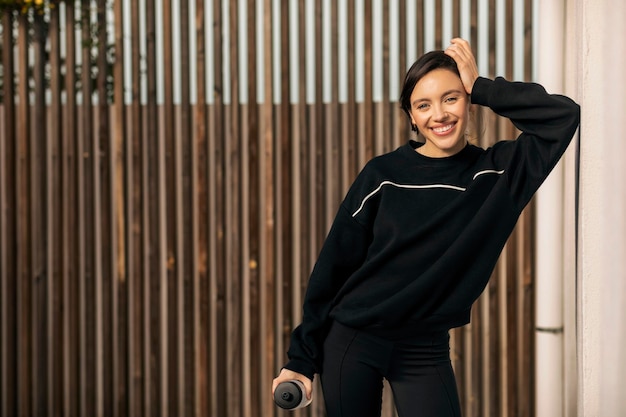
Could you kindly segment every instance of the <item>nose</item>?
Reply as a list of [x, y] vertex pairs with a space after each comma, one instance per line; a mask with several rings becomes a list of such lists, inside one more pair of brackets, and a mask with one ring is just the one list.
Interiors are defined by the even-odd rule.
[[433, 108], [433, 117], [435, 121], [442, 121], [447, 119], [448, 115], [448, 114], [443, 108], [443, 106], [439, 105], [434, 105]]

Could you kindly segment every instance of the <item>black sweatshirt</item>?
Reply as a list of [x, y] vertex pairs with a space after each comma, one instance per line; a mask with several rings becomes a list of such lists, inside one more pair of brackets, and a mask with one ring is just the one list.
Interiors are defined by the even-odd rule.
[[501, 141], [486, 150], [469, 144], [460, 152], [450, 157], [430, 158], [416, 152], [417, 142], [411, 141], [394, 151], [370, 160], [356, 178], [340, 207], [310, 277], [304, 302], [303, 322], [292, 333], [286, 368], [311, 378], [321, 372], [322, 346], [329, 324], [334, 320], [348, 326], [383, 335], [448, 329], [469, 323], [471, 306], [485, 288], [499, 256], [523, 209], [565, 151], [579, 123], [580, 109], [571, 99], [560, 95], [550, 95], [538, 84], [479, 78], [474, 84], [471, 96], [472, 103], [489, 107], [496, 113], [509, 119], [522, 132], [516, 140]]

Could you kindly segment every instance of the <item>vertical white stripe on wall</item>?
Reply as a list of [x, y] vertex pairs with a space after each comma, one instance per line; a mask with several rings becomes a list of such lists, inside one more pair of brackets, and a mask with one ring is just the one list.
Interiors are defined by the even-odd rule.
[[383, 66], [382, 39], [383, 35], [382, 24], [383, 6], [381, 0], [372, 0], [372, 22], [364, 22], [372, 25], [372, 83], [372, 98], [374, 102], [378, 102], [382, 101], [383, 95], [383, 76], [382, 72]]
[[392, 102], [398, 99], [400, 86], [399, 85], [400, 81], [398, 77], [399, 67], [399, 34], [398, 29], [399, 15], [399, 0], [389, 0], [389, 22], [387, 23], [389, 30], [389, 71], [388, 76], [389, 84], [388, 88], [389, 94], [389, 100]]
[[496, 55], [495, 53], [496, 63], [495, 76], [506, 76], [506, 28], [506, 0], [497, 0], [496, 3]]
[[179, 24], [181, 17], [179, 0], [171, 0], [171, 10], [164, 10], [164, 13], [170, 13], [172, 21], [172, 32], [171, 36], [172, 48], [171, 55], [172, 53], [172, 92], [173, 96], [172, 99], [174, 104], [180, 104], [181, 88], [181, 50], [180, 46], [181, 36], [181, 25]]
[[273, 72], [273, 77], [274, 93], [272, 99], [274, 104], [279, 104], [281, 99], [282, 79], [281, 70], [280, 70], [282, 62], [281, 35], [281, 7], [280, 0], [272, 0], [272, 32], [273, 64], [274, 65]]
[[[139, 51], [141, 59], [139, 60], [140, 64], [139, 70], [141, 75], [140, 76], [140, 96], [141, 104], [146, 104], [147, 100], [147, 85], [146, 70], [147, 72], [146, 55], [147, 50], [146, 47], [146, 43], [143, 41], [139, 41]], [[145, 0], [139, 0], [139, 31], [141, 40], [146, 40], [146, 21], [145, 17], [146, 13], [145, 4]]]
[[265, 71], [267, 71], [265, 60], [264, 48], [265, 42], [264, 31], [265, 33], [264, 10], [264, 1], [255, 1], [256, 13], [256, 28], [255, 37], [257, 52], [256, 57], [255, 70], [257, 86], [257, 103], [265, 103]]
[[238, 0], [237, 8], [238, 6], [238, 42], [237, 49], [239, 76], [239, 99], [241, 103], [245, 104], [249, 102], [248, 88], [249, 84], [248, 75], [248, 38], [247, 34], [248, 30], [247, 20], [248, 16], [247, 4], [247, 0]]
[[460, 1], [460, 34], [463, 39], [469, 40], [471, 36], [471, 24], [470, 20], [471, 14], [471, 1]]
[[[158, 104], [162, 104], [164, 97], [164, 71], [163, 48], [163, 31], [157, 29], [155, 34], [156, 64], [156, 99]], [[162, 2], [155, 2], [155, 28], [163, 27], [163, 17]]]
[[483, 76], [489, 76], [489, 4], [488, 0], [479, 0], [478, 5], [478, 31], [477, 38], [478, 45], [474, 48], [477, 52], [477, 62], [479, 74]]
[[298, 18], [299, 8], [298, 0], [289, 0], [289, 27], [290, 69], [290, 103], [298, 103], [299, 99], [299, 72], [300, 68], [299, 63], [299, 54], [304, 53], [304, 51], [299, 51], [299, 42], [300, 30]]
[[416, 41], [414, 33], [418, 29], [420, 25], [416, 21], [416, 4], [414, 0], [406, 0], [406, 26], [407, 30], [406, 51], [406, 56], [407, 70], [417, 58], [417, 50]]
[[[123, 58], [125, 67], [124, 70], [124, 85], [129, 87], [123, 89], [124, 93], [124, 104], [131, 104], [133, 99], [132, 96], [132, 90], [130, 87], [132, 84], [132, 72], [138, 70], [132, 67], [132, 47], [131, 24], [131, 3], [126, 1], [122, 3], [123, 13], [123, 42], [124, 54]], [[63, 22], [62, 26], [63, 32], [61, 33], [62, 39], [65, 39], [65, 7], [64, 3], [60, 3], [61, 11], [60, 15]], [[61, 42], [62, 56], [66, 56], [65, 46], [65, 42]]]
[[332, 99], [332, 90], [336, 87], [332, 85], [332, 73], [335, 57], [332, 56], [331, 9], [331, 1], [337, 1], [335, 0], [323, 0], [322, 7], [322, 41], [323, 45], [322, 50], [323, 85], [323, 102], [328, 104]]
[[354, 57], [356, 65], [355, 66], [355, 101], [359, 103], [364, 101], [364, 69], [362, 64], [364, 59], [364, 5], [363, 0], [355, 0], [355, 46]]
[[206, 98], [208, 104], [213, 104], [214, 102], [215, 75], [214, 70], [214, 43], [213, 28], [214, 21], [213, 14], [213, 2], [211, 1], [205, 4], [204, 15], [205, 20], [207, 23], [204, 28], [205, 44], [205, 49], [206, 53], [205, 60], [205, 67], [206, 73], [205, 82], [207, 87]]
[[453, 36], [453, 28], [452, 15], [453, 11], [452, 0], [443, 0], [442, 3], [442, 47], [445, 49], [450, 42]]
[[[420, 51], [417, 55], [422, 55], [422, 52], [427, 52], [435, 49], [435, 19], [436, 15], [435, 10], [435, 0], [424, 0], [424, 20], [423, 25], [424, 47], [424, 51]], [[419, 28], [419, 22], [418, 25]]]
[[307, 83], [306, 81], [307, 89], [307, 103], [311, 104], [315, 102], [315, 50], [316, 46], [315, 33], [315, 0], [306, 0], [305, 6], [307, 19], [306, 20], [306, 71]]
[[347, 30], [347, 0], [338, 0], [338, 58], [337, 56], [339, 86], [338, 97], [339, 102], [344, 103], [348, 101], [347, 88], [349, 74], [347, 73], [349, 52], [347, 48], [348, 35]]
[[524, 46], [525, 30], [524, 26], [525, 16], [524, 4], [526, 0], [514, 0], [513, 8], [514, 18], [513, 26], [514, 24], [513, 55], [514, 60], [513, 71], [513, 77], [515, 80], [522, 81], [524, 80], [524, 60], [525, 50]]
[[189, 13], [188, 17], [190, 24], [188, 28], [189, 36], [189, 74], [183, 74], [183, 76], [189, 77], [190, 99], [191, 104], [197, 104], [197, 81], [196, 77], [197, 73], [197, 69], [195, 52], [198, 50], [197, 43], [195, 18], [196, 14], [196, 4], [193, 0], [188, 3], [189, 9]]
[[[222, 47], [222, 87], [221, 85], [222, 93], [222, 99], [225, 104], [229, 104], [231, 96], [231, 82], [230, 78], [231, 70], [229, 55], [230, 49], [230, 36], [229, 13], [229, 0], [222, 0], [222, 27], [223, 29], [222, 34], [223, 38]], [[213, 0], [217, 2], [221, 0]]]

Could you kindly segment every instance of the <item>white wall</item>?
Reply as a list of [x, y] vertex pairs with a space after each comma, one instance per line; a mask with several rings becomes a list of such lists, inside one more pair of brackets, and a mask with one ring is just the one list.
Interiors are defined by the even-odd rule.
[[626, 137], [623, 126], [626, 115], [626, 79], [624, 75], [626, 60], [626, 2], [619, 0], [575, 0], [572, 5], [577, 11], [576, 20], [580, 25], [577, 34], [580, 53], [579, 100], [582, 106], [580, 162], [578, 260], [578, 312], [579, 416], [616, 417], [626, 415], [626, 245], [626, 165], [623, 160], [626, 153]]

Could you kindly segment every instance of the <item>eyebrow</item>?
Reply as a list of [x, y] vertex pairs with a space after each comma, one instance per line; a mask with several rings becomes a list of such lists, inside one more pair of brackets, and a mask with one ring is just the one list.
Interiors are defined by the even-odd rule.
[[[441, 96], [441, 98], [454, 93], [459, 94], [465, 93], [460, 90], [456, 89], [452, 89], [444, 92]], [[413, 105], [418, 102], [426, 101], [430, 101], [430, 99], [424, 98], [417, 98], [411, 102], [411, 105]]]

